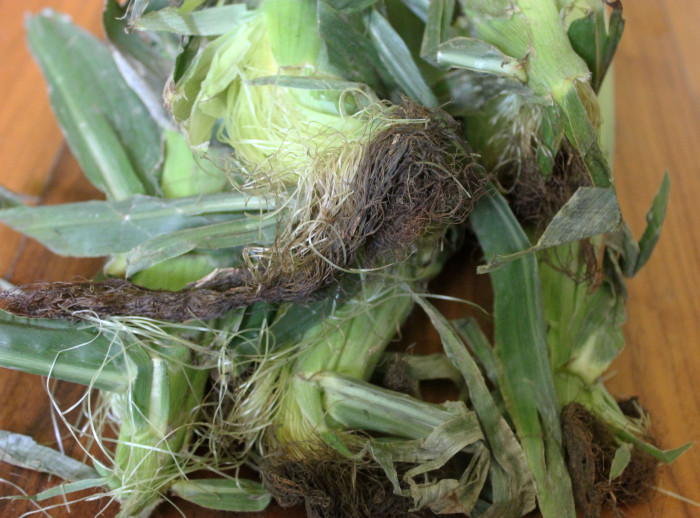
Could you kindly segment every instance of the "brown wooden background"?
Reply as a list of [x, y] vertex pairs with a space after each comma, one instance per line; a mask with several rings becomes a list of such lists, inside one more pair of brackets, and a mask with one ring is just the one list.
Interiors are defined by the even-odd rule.
[[[700, 17], [699, 0], [629, 0], [624, 4], [627, 24], [616, 62], [618, 127], [615, 169], [617, 186], [625, 217], [638, 237], [644, 228], [645, 214], [666, 168], [672, 175], [671, 203], [662, 237], [651, 261], [630, 284], [629, 318], [625, 330], [629, 346], [614, 365], [607, 385], [620, 397], [636, 395], [652, 415], [653, 430], [664, 448], [700, 440], [700, 238]], [[98, 194], [83, 181], [50, 111], [43, 80], [26, 47], [22, 22], [25, 12], [37, 12], [48, 6], [71, 15], [78, 24], [100, 34], [101, 0], [0, 0], [0, 183], [14, 191], [28, 194], [43, 204], [91, 198]], [[29, 434], [42, 444], [56, 446], [43, 379], [0, 368], [0, 429]], [[68, 280], [77, 275], [89, 276], [100, 263], [56, 258], [31, 241], [0, 227], [0, 274], [15, 283], [43, 280]], [[700, 501], [700, 447], [696, 446], [670, 467], [663, 468], [658, 487]], [[652, 501], [629, 509], [628, 518], [700, 516], [700, 508], [658, 493]], [[56, 480], [2, 464], [0, 470], [0, 497], [18, 493], [10, 484], [16, 484], [31, 494], [56, 484]], [[449, 278], [441, 280], [436, 290], [444, 288], [467, 298], [484, 287], [484, 278], [474, 282], [472, 275], [452, 263]], [[70, 514], [65, 506], [51, 510], [51, 516], [93, 517], [105, 506], [105, 500], [72, 506]], [[26, 503], [0, 501], [0, 516], [14, 517], [34, 508]], [[435, 337], [414, 325], [409, 339], [425, 350], [435, 346]], [[64, 406], [76, 399], [82, 390], [62, 382], [56, 386], [56, 396]], [[274, 507], [257, 517], [304, 517], [303, 509], [284, 510]], [[211, 513], [184, 506], [186, 516], [234, 516], [223, 513]], [[157, 512], [158, 516], [179, 516], [173, 508], [164, 504]], [[112, 516], [117, 509], [111, 505], [103, 516]], [[464, 310], [449, 308], [451, 315]]]

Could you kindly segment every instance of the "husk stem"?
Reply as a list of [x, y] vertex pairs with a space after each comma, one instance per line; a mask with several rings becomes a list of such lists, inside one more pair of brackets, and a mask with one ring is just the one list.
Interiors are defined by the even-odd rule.
[[378, 288], [384, 292], [373, 300], [363, 296], [343, 305], [317, 327], [304, 336], [303, 342], [311, 345], [299, 355], [291, 368], [293, 373], [282, 397], [278, 414], [281, 422], [273, 426], [274, 442], [293, 450], [300, 449], [299, 455], [303, 456], [304, 444], [315, 437], [322, 436], [329, 430], [325, 417], [326, 411], [322, 399], [322, 391], [316, 386], [305, 381], [318, 372], [329, 371], [336, 372], [359, 379], [367, 380], [388, 345], [411, 310], [412, 303], [410, 294], [400, 289]]
[[[452, 409], [448, 406], [429, 403], [414, 398], [410, 396], [377, 387], [338, 373], [324, 371], [311, 376], [304, 381], [316, 385], [322, 390], [324, 407], [328, 409], [328, 416], [335, 422], [350, 430], [364, 430], [409, 439], [425, 439], [437, 428], [456, 417], [460, 413], [455, 411], [460, 405], [455, 403]], [[471, 427], [466, 426], [464, 432], [472, 434], [476, 440], [482, 440], [483, 436], [475, 414], [469, 413]]]
[[[318, 320], [289, 342], [281, 344], [280, 350], [292, 351], [291, 362], [288, 356], [284, 357], [275, 374], [263, 376], [261, 386], [255, 388], [256, 393], [271, 394], [277, 391], [269, 386], [280, 383], [279, 406], [268, 437], [268, 446], [277, 444], [293, 450], [298, 446], [303, 454], [304, 444], [328, 432], [321, 390], [306, 380], [318, 372], [333, 372], [364, 381], [368, 380], [389, 344], [412, 309], [412, 292], [437, 273], [449, 252], [449, 247], [442, 250], [436, 249], [434, 243], [439, 242], [442, 234], [437, 232], [419, 241], [418, 249], [407, 259], [383, 271], [367, 272], [348, 284], [346, 289], [352, 290], [352, 296], [344, 301], [325, 306]], [[284, 312], [278, 325], [286, 326]], [[253, 405], [262, 404], [252, 395]], [[270, 331], [274, 335], [276, 327], [273, 323]]]
[[[148, 344], [138, 339], [129, 345], [128, 356], [136, 374], [128, 389], [121, 393], [104, 392], [101, 396], [109, 402], [110, 414], [120, 427], [109, 466], [94, 462], [98, 471], [109, 480], [108, 485], [112, 494], [121, 504], [120, 517], [139, 516], [153, 508], [162, 500], [170, 485], [188, 471], [187, 460], [190, 440], [204, 394], [205, 385], [209, 375], [208, 370], [196, 368], [192, 348], [180, 345], [161, 347], [155, 342]], [[109, 331], [124, 333], [124, 325], [118, 325]], [[105, 420], [100, 426], [109, 425]]]
[[[441, 250], [435, 246], [442, 238], [442, 232], [437, 231], [418, 241], [415, 252], [405, 260], [390, 266], [362, 273], [355, 279], [348, 278], [341, 289], [352, 294], [347, 298], [341, 294], [337, 300], [330, 299], [314, 303], [300, 320], [303, 305], [281, 306], [277, 319], [266, 333], [267, 340], [276, 344], [272, 350], [259, 359], [250, 380], [242, 379], [245, 394], [234, 407], [230, 417], [235, 426], [243, 430], [253, 430], [252, 437], [241, 439], [244, 444], [260, 441], [263, 451], [280, 447], [290, 450], [292, 456], [303, 456], [305, 448], [331, 430], [325, 418], [326, 412], [319, 387], [306, 381], [317, 372], [334, 372], [360, 380], [368, 380], [382, 356], [412, 308], [412, 293], [438, 272], [450, 250], [447, 245]], [[334, 443], [332, 433], [325, 436]], [[234, 395], [242, 391], [234, 388]]]

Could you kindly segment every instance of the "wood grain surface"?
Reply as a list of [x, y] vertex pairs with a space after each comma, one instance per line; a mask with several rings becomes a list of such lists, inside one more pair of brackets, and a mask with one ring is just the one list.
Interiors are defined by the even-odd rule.
[[[651, 261], [629, 285], [628, 322], [625, 329], [628, 346], [613, 366], [607, 384], [615, 396], [626, 397], [636, 395], [652, 416], [652, 429], [662, 447], [669, 448], [700, 439], [700, 158], [700, 2], [696, 0], [628, 1], [624, 3], [627, 26], [616, 58], [617, 104], [616, 183], [624, 216], [638, 237], [644, 229], [646, 211], [666, 169], [671, 172], [672, 194], [664, 231]], [[98, 197], [98, 193], [83, 180], [50, 111], [43, 79], [29, 55], [24, 38], [23, 18], [26, 12], [37, 12], [46, 6], [70, 14], [78, 24], [100, 35], [101, 0], [0, 0], [0, 183], [38, 203], [56, 203]], [[0, 368], [0, 429], [32, 435], [39, 443], [54, 447], [66, 430], [53, 428], [46, 379]], [[58, 258], [39, 245], [5, 228], [0, 228], [0, 275], [14, 283], [88, 277], [99, 269], [99, 261]], [[626, 511], [628, 518], [700, 516], [700, 508], [661, 492], [670, 492], [700, 502], [700, 447], [693, 448], [671, 466], [662, 468], [655, 497]], [[456, 259], [432, 288], [468, 298], [488, 292], [488, 279], [475, 277], [464, 259]], [[55, 479], [0, 463], [0, 496], [18, 495], [20, 488], [31, 495], [58, 483]], [[50, 501], [50, 516], [78, 518], [115, 515], [117, 507], [104, 498], [67, 506], [61, 498]], [[408, 324], [406, 341], [425, 351], [438, 347], [438, 338], [417, 320]], [[156, 517], [237, 516], [230, 513], [212, 513], [177, 502], [183, 514], [167, 503], [157, 509]], [[65, 409], [81, 395], [83, 389], [67, 383], [51, 383], [54, 398]], [[0, 517], [15, 517], [36, 509], [31, 502], [0, 500]], [[285, 511], [273, 505], [266, 513], [239, 516], [304, 518], [302, 507]], [[451, 316], [464, 315], [468, 310], [463, 306], [442, 307]], [[78, 455], [67, 440], [65, 453]]]

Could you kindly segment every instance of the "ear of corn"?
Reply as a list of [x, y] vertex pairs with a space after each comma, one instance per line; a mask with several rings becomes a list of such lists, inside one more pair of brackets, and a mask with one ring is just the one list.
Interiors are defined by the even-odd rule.
[[[45, 13], [28, 21], [30, 43], [52, 88], [52, 101], [71, 147], [91, 182], [105, 193], [107, 201], [38, 208], [25, 207], [13, 193], [3, 193], [0, 219], [61, 254], [110, 257], [102, 274], [128, 278], [147, 290], [229, 289], [235, 274], [246, 278], [245, 287], [263, 292], [266, 271], [302, 269], [309, 257], [347, 276], [321, 285], [325, 299], [306, 304], [263, 299], [209, 321], [172, 324], [132, 316], [98, 319], [86, 311], [69, 313], [81, 323], [62, 323], [0, 315], [0, 364], [100, 389], [102, 398], [89, 423], [101, 453], [90, 454], [94, 470], [14, 434], [0, 435], [0, 448], [18, 465], [34, 464], [68, 482], [38, 495], [38, 499], [100, 486], [121, 502], [120, 516], [148, 515], [168, 491], [207, 508], [258, 512], [266, 507], [288, 462], [300, 469], [330, 459], [353, 477], [365, 467], [401, 499], [400, 508], [514, 518], [530, 512], [537, 501], [544, 517], [573, 517], [576, 493], [567, 470], [559, 411], [571, 402], [583, 405], [613, 432], [616, 449], [607, 478], [620, 478], [638, 449], [669, 463], [687, 448], [663, 451], [645, 441], [645, 418], [626, 416], [599, 380], [624, 345], [619, 326], [624, 319], [624, 279], [645, 264], [658, 237], [669, 196], [667, 177], [650, 211], [648, 229], [637, 243], [621, 220], [606, 148], [601, 141], [599, 94], [624, 24], [617, 4], [608, 18], [601, 2], [540, 0], [360, 2], [269, 0], [244, 4], [187, 0], [176, 8], [163, 1], [132, 0], [126, 8], [108, 0], [104, 21], [112, 51], [55, 14]], [[466, 135], [501, 188], [530, 174], [545, 185], [562, 172], [562, 156], [581, 161], [588, 175], [545, 219], [542, 229], [518, 220], [505, 197], [493, 190], [477, 206], [470, 222], [485, 254], [494, 292], [494, 347], [473, 321], [448, 322], [420, 293], [450, 252], [442, 222], [426, 225], [425, 234], [394, 255], [371, 254], [371, 246], [331, 240], [342, 231], [328, 215], [342, 213], [374, 138], [395, 127], [429, 128], [434, 113], [396, 108], [403, 95], [431, 109], [441, 104], [466, 121]], [[464, 388], [459, 401], [437, 405], [371, 385], [370, 379], [415, 302], [426, 312], [440, 337], [447, 357], [406, 360], [415, 396], [419, 379], [446, 377]], [[233, 477], [210, 480], [191, 478], [196, 469], [235, 470], [252, 461], [261, 468], [266, 485]], [[592, 243], [599, 263], [594, 284], [575, 281], [589, 266], [577, 252]], [[108, 447], [102, 432], [118, 426], [116, 445]], [[385, 153], [393, 157], [403, 137], [397, 134]], [[145, 39], [124, 35], [124, 28], [140, 30]], [[342, 250], [326, 255], [328, 241]], [[457, 180], [451, 187], [475, 194]], [[165, 84], [166, 109], [158, 99]], [[281, 274], [268, 283], [285, 285]], [[412, 11], [409, 25], [398, 21]], [[199, 456], [202, 445], [213, 452]]]

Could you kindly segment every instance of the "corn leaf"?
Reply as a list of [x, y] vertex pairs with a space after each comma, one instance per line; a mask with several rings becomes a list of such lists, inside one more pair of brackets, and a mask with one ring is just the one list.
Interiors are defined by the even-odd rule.
[[130, 383], [130, 377], [126, 359], [122, 344], [99, 334], [97, 330], [90, 326], [55, 320], [31, 319], [16, 317], [0, 310], [0, 362], [1, 366], [90, 386], [109, 391], [124, 391]]
[[290, 344], [298, 344], [303, 338], [310, 328], [317, 326], [325, 317], [332, 313], [335, 307], [331, 297], [330, 297], [307, 303], [282, 304], [279, 308], [273, 321], [270, 331], [271, 336], [274, 337], [274, 342], [282, 346]]
[[523, 83], [527, 82], [527, 75], [523, 66], [517, 59], [506, 55], [496, 47], [478, 39], [462, 37], [457, 37], [440, 44], [425, 55], [425, 59], [437, 66], [462, 68], [476, 72], [487, 73], [514, 79]]
[[[128, 357], [128, 364], [132, 381], [128, 388], [127, 397], [126, 414], [121, 425], [120, 435], [128, 436], [132, 427], [134, 430], [150, 429], [149, 417], [151, 402], [151, 393], [153, 388], [160, 380], [154, 377], [154, 360], [141, 345], [134, 343], [129, 346]], [[128, 445], [123, 445], [122, 449], [129, 450]]]
[[102, 478], [97, 478], [81, 480], [60, 485], [44, 491], [30, 498], [36, 501], [41, 501], [60, 496], [68, 495], [68, 494], [89, 489], [97, 488], [106, 485], [109, 480], [108, 478], [100, 477]]
[[168, 7], [145, 14], [134, 21], [134, 28], [143, 31], [162, 31], [174, 33], [179, 35], [200, 36], [217, 36], [229, 32], [238, 25], [248, 22], [259, 13], [249, 11], [245, 4], [233, 4], [214, 7], [210, 7], [201, 10], [189, 12], [182, 12], [179, 8]]
[[[558, 407], [548, 357], [542, 297], [536, 259], [529, 255], [518, 258], [490, 274], [494, 295], [495, 352], [499, 362], [499, 384], [507, 410], [513, 421], [535, 481], [540, 509], [545, 517], [575, 517], [571, 484], [563, 457]], [[481, 199], [471, 216], [471, 223], [488, 261], [495, 255], [512, 253], [530, 247], [529, 241], [502, 196], [494, 192]]]
[[455, 0], [437, 0], [430, 3], [428, 10], [426, 23], [420, 53], [421, 57], [430, 61], [437, 66], [436, 62], [430, 60], [429, 58], [434, 55], [441, 43], [448, 39], [450, 26], [454, 15], [455, 4]]
[[154, 4], [158, 4], [163, 2], [157, 0], [130, 0], [128, 6], [129, 15], [128, 18], [131, 24], [135, 20], [141, 16]]
[[17, 194], [2, 186], [0, 186], [0, 210], [15, 207], [24, 205], [24, 201], [21, 196]]
[[665, 217], [670, 195], [670, 177], [668, 173], [665, 173], [660, 187], [646, 216], [647, 222], [647, 226], [639, 242], [639, 254], [634, 269], [634, 273], [638, 272], [648, 261], [659, 238]]
[[[618, 44], [621, 38], [624, 25], [624, 21], [622, 17], [622, 5], [619, 1], [594, 4], [595, 8], [582, 18], [574, 20], [569, 27], [568, 34], [573, 48], [585, 61], [592, 73], [592, 78], [591, 82], [595, 90], [599, 90], [606, 73], [609, 68]], [[613, 7], [609, 17], [606, 30], [606, 4]]]
[[631, 445], [627, 443], [622, 443], [615, 452], [610, 468], [609, 477], [609, 481], [612, 481], [620, 476], [628, 465], [631, 459]]
[[[127, 277], [167, 260], [175, 258], [194, 250], [199, 250], [229, 248], [240, 248], [254, 243], [258, 245], [265, 246], [272, 244], [276, 238], [278, 227], [278, 222], [276, 218], [260, 218], [242, 215], [230, 217], [228, 221], [181, 230], [158, 236], [141, 244], [126, 254], [127, 267], [126, 272]], [[235, 259], [233, 253], [231, 259]]]
[[17, 230], [35, 239], [57, 254], [79, 257], [96, 257], [128, 251], [135, 247], [160, 235], [179, 230], [221, 222], [231, 218], [230, 213], [264, 210], [269, 206], [263, 199], [235, 193], [220, 193], [189, 198], [167, 199], [137, 195], [121, 201], [92, 201], [36, 207], [21, 206], [0, 211], [0, 221]]
[[645, 440], [648, 435], [645, 428], [648, 418], [632, 418], [623, 414], [615, 398], [609, 393], [600, 380], [592, 384], [582, 380], [579, 376], [573, 375], [561, 371], [556, 373], [557, 393], [563, 405], [573, 401], [581, 404], [607, 426], [620, 442], [628, 443], [652, 456], [662, 462], [668, 464], [674, 461], [692, 446], [691, 442], [674, 449], [663, 450]]
[[622, 439], [631, 443], [636, 447], [652, 456], [665, 464], [669, 464], [675, 461], [689, 449], [693, 446], [693, 443], [687, 443], [677, 448], [668, 450], [663, 450], [651, 444], [640, 439], [627, 431], [622, 429], [617, 429], [617, 433]]
[[192, 479], [176, 481], [170, 488], [174, 495], [208, 509], [236, 512], [261, 512], [270, 504], [271, 496], [260, 483], [243, 479]]
[[579, 248], [574, 245], [568, 245], [541, 252], [539, 263], [543, 294], [545, 318], [547, 322], [547, 336], [550, 352], [550, 361], [553, 369], [564, 369], [575, 374], [591, 384], [602, 375], [621, 351], [625, 344], [622, 327], [626, 319], [625, 303], [626, 295], [617, 291], [615, 285], [605, 278], [597, 289], [592, 289], [590, 284], [571, 277], [585, 275], [586, 265], [579, 260]]
[[103, 25], [114, 60], [124, 80], [138, 96], [155, 121], [165, 128], [174, 127], [171, 118], [164, 105], [162, 98], [165, 85], [169, 78], [180, 43], [176, 36], [164, 33], [144, 32], [134, 32], [130, 30], [126, 7], [120, 6], [117, 0], [107, 0], [103, 14]]
[[[458, 514], [471, 515], [474, 508], [488, 479], [489, 458], [487, 449], [482, 442], [468, 443], [462, 429], [463, 423], [457, 418], [439, 425], [426, 439], [408, 441], [386, 440], [369, 442], [370, 453], [384, 470], [394, 487], [394, 493], [413, 498], [414, 508], [419, 509], [428, 508], [437, 514]], [[468, 448], [471, 455], [470, 462], [465, 466], [458, 468], [464, 470], [459, 478], [427, 478], [430, 472], [439, 469], [450, 461], [454, 456]], [[410, 486], [408, 490], [401, 490], [395, 466], [400, 463], [408, 463], [416, 465], [403, 474], [402, 481]]]
[[432, 91], [425, 81], [404, 42], [385, 18], [375, 8], [369, 17], [368, 30], [382, 63], [395, 83], [403, 93], [426, 107], [437, 107], [438, 103]]
[[[324, 392], [324, 405], [330, 417], [349, 428], [368, 430], [411, 439], [425, 438], [438, 426], [447, 421], [458, 417], [465, 421], [463, 430], [473, 442], [483, 438], [476, 416], [473, 412], [467, 411], [462, 402], [439, 405], [424, 402], [403, 394], [380, 388], [363, 381], [329, 372], [319, 372], [310, 377], [309, 381], [318, 385]], [[410, 427], [405, 426], [407, 422], [411, 423]]]
[[378, 0], [321, 0], [339, 12], [352, 13], [361, 11], [376, 4]]
[[160, 130], [144, 105], [123, 79], [106, 46], [84, 31], [76, 27], [64, 17], [47, 10], [41, 14], [27, 19], [27, 30], [30, 47], [47, 80], [52, 105], [73, 153], [90, 181], [111, 199], [118, 200], [137, 194], [157, 194], [157, 176], [162, 148]]
[[614, 261], [619, 263], [622, 274], [627, 277], [634, 277], [649, 259], [659, 239], [668, 204], [670, 193], [670, 177], [666, 172], [660, 187], [646, 216], [647, 225], [641, 239], [637, 242], [632, 234], [631, 230], [627, 224], [623, 222], [619, 232], [612, 235], [608, 242], [609, 247], [614, 254], [619, 254], [619, 260], [615, 256]]
[[[207, 0], [183, 0], [179, 8], [181, 12], [186, 13], [193, 11], [202, 5], [206, 2], [208, 3]], [[149, 0], [149, 7], [151, 2]], [[157, 3], [157, 1], [151, 3]]]
[[428, 14], [431, 4], [430, 0], [403, 0], [403, 3], [422, 21], [427, 23], [428, 18]]
[[[412, 440], [390, 438], [367, 442], [368, 450], [383, 469], [394, 487], [394, 493], [413, 498], [415, 508], [428, 507], [437, 513], [459, 513], [470, 514], [486, 481], [489, 463], [488, 454], [480, 443], [484, 438], [475, 415], [460, 402], [450, 402], [440, 405], [428, 403], [351, 378], [328, 372], [314, 374], [309, 380], [318, 384], [324, 393], [324, 404], [329, 416], [346, 428], [374, 431]], [[472, 453], [477, 450], [459, 479], [443, 478], [426, 482], [425, 474], [439, 469], [459, 453], [466, 450]], [[396, 470], [397, 463], [410, 463], [416, 465], [403, 474], [403, 481], [409, 485], [409, 490], [402, 490]]]
[[367, 84], [375, 91], [380, 83], [378, 72], [383, 66], [375, 49], [369, 39], [363, 32], [363, 27], [357, 17], [346, 13], [341, 13], [326, 2], [318, 2], [318, 30], [324, 46], [327, 59], [327, 67], [337, 75], [349, 81]]
[[584, 103], [575, 87], [571, 85], [557, 101], [565, 115], [568, 123], [565, 129], [568, 138], [580, 153], [594, 185], [598, 187], [610, 187], [612, 182], [612, 173], [600, 147], [598, 133], [587, 113]]
[[452, 322], [452, 324], [459, 333], [468, 346], [472, 354], [480, 364], [486, 376], [491, 384], [496, 388], [499, 386], [497, 361], [492, 346], [487, 337], [474, 319], [459, 319]]
[[580, 187], [554, 217], [538, 241], [536, 245], [512, 254], [504, 255], [496, 254], [487, 265], [478, 267], [478, 273], [486, 273], [492, 271], [506, 263], [524, 255], [606, 233], [616, 231], [621, 223], [621, 214], [616, 195], [612, 188]]
[[0, 430], [0, 461], [24, 468], [51, 474], [65, 480], [74, 481], [99, 478], [99, 474], [92, 468], [51, 448], [37, 444], [31, 437], [21, 434]]
[[489, 444], [488, 454], [492, 457], [490, 472], [491, 478], [493, 507], [486, 511], [487, 516], [522, 516], [535, 508], [535, 490], [534, 481], [528, 469], [524, 453], [516, 437], [501, 414], [494, 398], [489, 391], [482, 375], [476, 363], [469, 353], [456, 330], [426, 299], [416, 296], [415, 300], [427, 314], [440, 336], [447, 356], [460, 371], [466, 381], [470, 396], [469, 400], [479, 418], [486, 440]]

